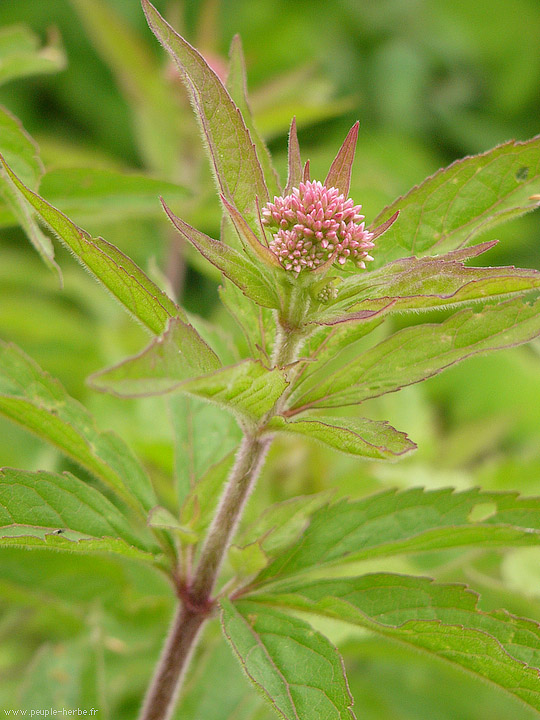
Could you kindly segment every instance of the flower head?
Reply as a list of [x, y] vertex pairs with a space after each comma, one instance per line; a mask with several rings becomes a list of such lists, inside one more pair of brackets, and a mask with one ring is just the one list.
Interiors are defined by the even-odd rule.
[[367, 252], [375, 245], [372, 241], [373, 235], [365, 229], [360, 205], [354, 205], [352, 199], [346, 198], [337, 188], [324, 186], [321, 182], [309, 180], [292, 189], [291, 194], [274, 198], [274, 202], [269, 202], [262, 211], [263, 224], [276, 230], [270, 243], [270, 248], [278, 258], [284, 268], [297, 274], [305, 268], [313, 270], [325, 263], [336, 260], [342, 266], [348, 258], [356, 262], [358, 267], [365, 268], [365, 262], [373, 259]]

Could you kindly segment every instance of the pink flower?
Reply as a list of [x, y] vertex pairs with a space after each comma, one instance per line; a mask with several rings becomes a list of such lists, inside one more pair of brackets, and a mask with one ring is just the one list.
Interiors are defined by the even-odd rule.
[[284, 268], [298, 274], [304, 268], [313, 270], [325, 263], [331, 263], [336, 260], [342, 266], [348, 258], [356, 262], [358, 267], [365, 268], [365, 262], [373, 259], [367, 252], [375, 245], [372, 241], [374, 234], [366, 230], [360, 204], [355, 206], [351, 198], [347, 198], [335, 187], [325, 187], [321, 182], [309, 180], [292, 189], [291, 194], [274, 198], [274, 202], [269, 202], [262, 211], [263, 224], [276, 230], [270, 243], [270, 248], [278, 258]]

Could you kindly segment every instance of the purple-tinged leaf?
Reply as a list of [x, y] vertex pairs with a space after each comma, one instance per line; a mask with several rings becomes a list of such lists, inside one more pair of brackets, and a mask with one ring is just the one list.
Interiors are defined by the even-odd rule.
[[379, 267], [401, 256], [443, 253], [468, 245], [481, 233], [502, 222], [535, 209], [540, 202], [530, 194], [540, 187], [540, 136], [524, 142], [511, 141], [479, 155], [464, 158], [439, 171], [385, 208], [373, 222], [373, 227], [385, 221], [398, 209], [401, 213], [399, 222], [387, 231], [378, 245], [373, 267]]
[[148, 277], [134, 262], [117, 248], [101, 238], [94, 238], [70, 221], [66, 216], [24, 185], [15, 175], [0, 155], [0, 161], [19, 192], [46, 225], [52, 229], [60, 239], [92, 273], [124, 306], [130, 313], [154, 333], [159, 334], [164, 330], [168, 319], [172, 317], [185, 317], [185, 313], [162, 291]]
[[[170, 210], [166, 204], [162, 201], [163, 206], [172, 223], [186, 240], [192, 244], [201, 254], [235, 284], [245, 295], [258, 304], [265, 307], [276, 308], [280, 307], [279, 299], [274, 289], [259, 267], [248, 258], [245, 254], [222, 242], [208, 236], [189, 225]], [[255, 238], [256, 243], [260, 242]]]
[[291, 194], [294, 187], [298, 187], [303, 177], [302, 163], [296, 125], [296, 119], [294, 116], [291, 123], [289, 134], [288, 151], [288, 172], [287, 185], [285, 189], [285, 195]]
[[347, 199], [349, 192], [351, 176], [358, 135], [359, 126], [359, 122], [356, 122], [349, 132], [342, 146], [338, 152], [331, 166], [324, 183], [325, 187], [336, 187]]
[[270, 196], [280, 195], [282, 191], [277, 173], [273, 166], [271, 155], [262, 137], [256, 129], [248, 99], [245, 62], [240, 36], [238, 34], [233, 37], [230, 48], [230, 54], [229, 73], [227, 78], [226, 87], [232, 99], [241, 112], [246, 126], [254, 143]]
[[365, 418], [348, 417], [344, 418], [301, 415], [296, 419], [289, 421], [280, 416], [274, 416], [267, 426], [269, 430], [302, 435], [316, 440], [345, 453], [372, 459], [395, 459], [415, 449], [416, 445], [403, 432], [399, 432], [386, 422], [376, 421]]
[[238, 234], [244, 247], [256, 256], [255, 258], [262, 262], [265, 266], [277, 268], [283, 273], [283, 269], [277, 256], [265, 245], [261, 243], [239, 210], [221, 194], [221, 199], [226, 211]]
[[331, 642], [304, 621], [264, 605], [247, 601], [232, 603], [224, 598], [221, 602], [223, 630], [248, 677], [262, 693], [279, 715], [286, 720], [354, 720], [352, 709], [353, 701], [349, 691], [342, 658]]
[[184, 380], [215, 371], [220, 367], [220, 362], [216, 355], [202, 339], [192, 326], [178, 319], [172, 319], [163, 335], [156, 338], [140, 353], [123, 361], [116, 366], [97, 372], [91, 376], [90, 383], [95, 389], [115, 394], [122, 397], [134, 397], [163, 394], [175, 390]]
[[177, 65], [183, 79], [201, 127], [213, 169], [222, 194], [240, 210], [256, 228], [256, 198], [263, 204], [268, 201], [268, 192], [254, 145], [240, 112], [215, 72], [210, 68], [202, 56], [167, 23], [148, 0], [142, 0], [142, 5], [151, 29]]
[[457, 251], [441, 257], [408, 258], [397, 260], [374, 272], [350, 276], [340, 284], [338, 298], [317, 314], [317, 322], [328, 325], [349, 318], [354, 319], [358, 313], [373, 310], [392, 302], [391, 311], [424, 310], [436, 307], [452, 307], [466, 303], [515, 294], [522, 294], [540, 287], [540, 271], [507, 267], [466, 267], [460, 262], [455, 262], [454, 257], [459, 257], [462, 251]]
[[487, 305], [477, 313], [470, 309], [458, 312], [443, 323], [408, 327], [396, 333], [364, 353], [334, 373], [326, 375], [323, 370], [311, 379], [311, 387], [299, 397], [299, 393], [293, 393], [290, 415], [312, 407], [334, 407], [359, 403], [367, 399], [389, 393], [437, 374], [446, 368], [476, 354], [522, 344], [540, 335], [540, 299], [530, 305], [520, 298], [493, 305]]
[[372, 241], [384, 234], [394, 223], [398, 218], [400, 210], [397, 210], [391, 217], [380, 225], [376, 227], [371, 230], [371, 236], [370, 240]]
[[304, 183], [310, 181], [310, 162], [311, 161], [307, 160], [304, 166], [303, 175], [303, 181]]

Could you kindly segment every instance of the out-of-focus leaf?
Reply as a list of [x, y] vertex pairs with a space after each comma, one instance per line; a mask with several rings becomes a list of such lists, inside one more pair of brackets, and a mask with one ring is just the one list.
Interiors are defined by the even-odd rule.
[[185, 318], [185, 313], [143, 273], [137, 265], [113, 245], [100, 238], [91, 238], [86, 232], [75, 225], [63, 214], [25, 186], [15, 175], [0, 155], [0, 161], [20, 193], [43, 221], [59, 236], [62, 241], [91, 272], [97, 277], [134, 317], [139, 320], [154, 333], [159, 334], [164, 331], [168, 318], [173, 317]]
[[43, 371], [29, 358], [14, 346], [0, 342], [0, 412], [53, 444], [112, 488], [129, 502], [133, 504], [134, 498], [147, 510], [157, 503], [147, 474], [120, 438], [109, 432], [102, 433], [97, 429], [93, 418], [84, 407], [68, 395], [59, 382]]
[[227, 600], [221, 602], [223, 630], [240, 661], [246, 675], [264, 695], [280, 715], [288, 720], [353, 720], [355, 716], [351, 709], [353, 701], [348, 689], [342, 658], [329, 641], [305, 622], [258, 603], [243, 601], [233, 604]]
[[361, 577], [319, 582], [302, 586], [288, 586], [283, 595], [253, 598], [263, 605], [268, 604], [345, 621], [422, 650], [452, 663], [490, 682], [540, 711], [540, 630], [538, 624], [530, 620], [517, 617], [505, 611], [481, 612], [477, 607], [477, 595], [458, 585], [436, 585], [430, 579], [388, 574], [374, 574]]
[[114, 367], [100, 371], [91, 376], [90, 381], [95, 389], [112, 393], [125, 397], [132, 397], [161, 394], [177, 389], [182, 382], [189, 378], [209, 373], [221, 367], [216, 355], [197, 333], [192, 326], [179, 319], [172, 318], [164, 333], [156, 338], [139, 354], [123, 361]]
[[[258, 304], [270, 308], [280, 308], [280, 302], [277, 294], [263, 270], [249, 259], [243, 251], [238, 251], [221, 241], [216, 240], [193, 228], [178, 217], [163, 203], [164, 209], [174, 225], [181, 234], [183, 238], [189, 242], [206, 258], [237, 286], [241, 289], [244, 294]], [[265, 246], [264, 250], [269, 251]]]
[[470, 244], [477, 235], [506, 220], [517, 217], [538, 207], [538, 201], [532, 201], [529, 197], [540, 190], [540, 136], [525, 142], [511, 141], [480, 155], [464, 158], [441, 170], [384, 209], [373, 222], [373, 228], [388, 219], [396, 210], [400, 210], [400, 217], [377, 243], [374, 267], [379, 267], [403, 255], [424, 255], [431, 251], [442, 253]]
[[246, 126], [257, 151], [257, 155], [263, 171], [266, 183], [270, 196], [282, 194], [278, 176], [273, 166], [271, 156], [265, 143], [255, 127], [247, 95], [247, 83], [245, 62], [240, 35], [235, 35], [230, 45], [230, 54], [229, 73], [227, 79], [226, 87], [232, 99], [242, 114]]
[[257, 227], [258, 216], [256, 203], [264, 204], [268, 198], [268, 193], [259, 161], [249, 133], [238, 109], [217, 76], [198, 52], [181, 37], [167, 24], [148, 0], [143, 0], [143, 8], [151, 29], [177, 65], [190, 96], [207, 145], [210, 161], [222, 193], [248, 220], [253, 228]]
[[293, 407], [297, 411], [312, 407], [332, 407], [358, 403], [368, 398], [383, 395], [437, 374], [447, 367], [475, 354], [518, 345], [529, 341], [540, 334], [540, 301], [529, 304], [519, 298], [494, 305], [488, 305], [477, 312], [471, 309], [460, 311], [441, 324], [428, 324], [406, 328], [396, 333], [363, 354], [334, 373], [322, 377], [313, 387], [300, 397], [294, 397]]
[[77, 223], [84, 224], [90, 222], [94, 224], [115, 221], [128, 217], [159, 216], [160, 210], [158, 199], [160, 195], [166, 196], [170, 202], [178, 201], [187, 195], [186, 189], [176, 184], [139, 174], [121, 172], [107, 169], [85, 168], [75, 168], [71, 167], [52, 170], [45, 173], [40, 184], [40, 194], [49, 202], [60, 209]]
[[48, 45], [40, 48], [39, 38], [29, 29], [21, 24], [0, 29], [0, 85], [14, 79], [31, 75], [57, 72], [66, 66], [66, 58], [58, 38], [53, 37]]
[[435, 258], [429, 257], [418, 259], [414, 257], [397, 260], [378, 270], [365, 274], [358, 274], [348, 277], [339, 286], [337, 299], [317, 313], [316, 322], [331, 324], [371, 309], [376, 309], [382, 300], [386, 304], [393, 301], [390, 311], [419, 310], [442, 306], [446, 308], [481, 300], [530, 291], [540, 286], [540, 273], [534, 270], [507, 267], [469, 268], [454, 259], [454, 252], [444, 256]]
[[0, 471], [0, 535], [10, 537], [29, 534], [42, 538], [57, 534], [67, 540], [78, 540], [96, 538], [120, 539], [129, 545], [148, 552], [156, 551], [156, 544], [146, 542], [133, 531], [127, 519], [108, 499], [97, 490], [69, 473], [59, 474], [47, 472], [29, 472], [3, 467]]
[[175, 97], [174, 89], [165, 79], [162, 69], [144, 41], [114, 9], [111, 5], [100, 0], [71, 0], [96, 48], [112, 70], [120, 87], [130, 103], [134, 116], [135, 128], [142, 154], [150, 167], [168, 177], [177, 177], [179, 172], [180, 148], [182, 137], [181, 108]]
[[268, 429], [288, 433], [299, 434], [321, 442], [342, 452], [373, 459], [394, 459], [416, 448], [415, 444], [403, 432], [399, 432], [386, 422], [371, 420], [367, 418], [342, 418], [330, 416], [326, 417], [304, 415], [294, 420], [288, 421], [280, 416], [275, 416], [268, 424]]
[[[489, 493], [474, 489], [456, 493], [451, 488], [426, 492], [420, 488], [403, 492], [387, 491], [359, 501], [342, 500], [317, 510], [305, 532], [296, 543], [279, 555], [269, 567], [262, 571], [256, 583], [263, 584], [303, 572], [317, 570], [325, 565], [341, 564], [359, 560], [467, 546], [471, 547], [538, 546], [540, 542], [540, 498], [517, 498], [515, 493]], [[478, 521], [473, 519], [475, 507], [493, 507], [490, 516]]]
[[177, 494], [179, 502], [183, 503], [191, 489], [196, 487], [199, 481], [217, 460], [229, 454], [238, 444], [241, 438], [240, 429], [232, 416], [214, 405], [195, 398], [182, 395], [172, 395], [169, 401], [175, 441], [175, 469], [178, 490]]
[[[0, 107], [0, 154], [3, 154], [30, 187], [36, 188], [39, 183], [43, 170], [37, 146], [30, 136], [26, 133], [19, 120], [13, 116], [6, 110]], [[32, 213], [18, 192], [9, 176], [3, 169], [0, 173], [0, 196], [4, 201], [7, 211], [11, 213], [14, 221], [21, 225], [29, 239], [48, 267], [57, 273], [61, 279], [60, 271], [54, 260], [54, 250], [51, 240], [41, 230], [35, 220]]]

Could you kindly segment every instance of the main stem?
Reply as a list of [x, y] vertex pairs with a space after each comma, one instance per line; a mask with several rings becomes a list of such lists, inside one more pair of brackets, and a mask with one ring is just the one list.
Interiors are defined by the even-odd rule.
[[[201, 552], [198, 564], [192, 577], [177, 588], [181, 603], [174, 618], [159, 662], [138, 720], [169, 720], [174, 710], [179, 691], [202, 627], [212, 612], [214, 604], [212, 594], [224, 558], [242, 515], [247, 500], [259, 474], [271, 441], [270, 437], [260, 437], [258, 430], [254, 428], [246, 431], [238, 451], [235, 462]], [[302, 338], [293, 331], [280, 325], [276, 342], [273, 364], [280, 367], [293, 361]]]

